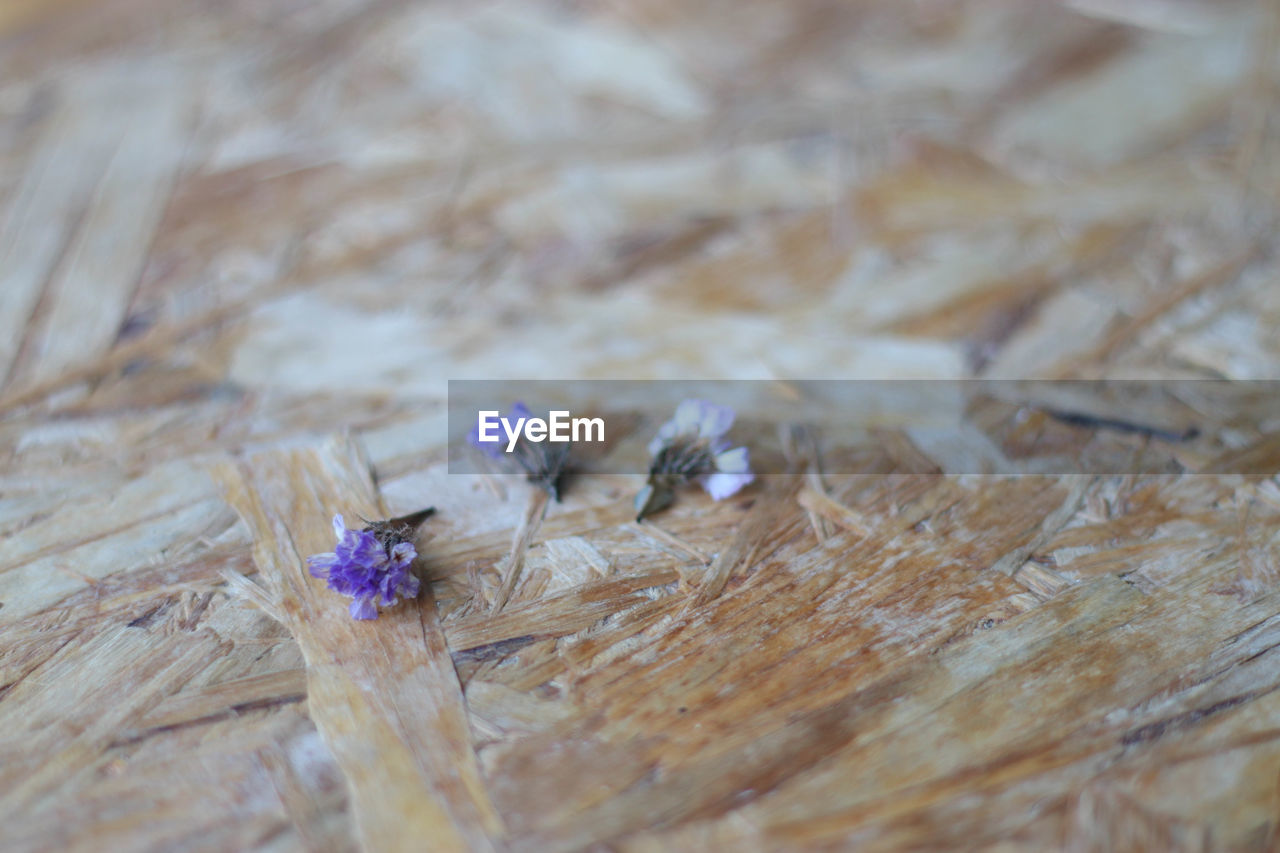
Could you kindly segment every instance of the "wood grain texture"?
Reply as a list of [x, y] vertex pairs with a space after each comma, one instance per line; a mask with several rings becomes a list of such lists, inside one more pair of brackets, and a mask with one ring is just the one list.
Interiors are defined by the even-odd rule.
[[[1280, 379], [1280, 5], [1272, 0], [627, 2], [331, 0], [301, 3], [20, 0], [0, 6], [0, 846], [7, 850], [952, 850], [1274, 850], [1280, 830], [1280, 480], [1229, 473], [1277, 466], [1279, 424], [1234, 428], [1208, 444], [1168, 439], [1214, 419], [1212, 404], [1194, 394], [1147, 416], [1164, 436], [1086, 427], [1004, 398], [975, 401], [944, 434], [862, 420], [866, 444], [833, 451], [816, 428], [779, 421], [787, 469], [720, 503], [694, 489], [640, 524], [630, 503], [642, 476], [571, 477], [559, 504], [512, 480], [448, 474], [445, 434], [447, 379], [687, 378], [788, 379], [1183, 378]], [[423, 596], [360, 625], [301, 561], [332, 546], [330, 515], [396, 515], [435, 506], [418, 543]], [[1172, 461], [1174, 473], [1017, 477], [957, 473], [1045, 444], [1066, 460], [1104, 452]]]
[[429, 592], [417, 606], [401, 607], [375, 622], [353, 621], [320, 581], [308, 575], [304, 557], [332, 547], [333, 532], [326, 520], [340, 511], [369, 520], [388, 517], [375, 491], [366, 460], [349, 441], [337, 440], [320, 447], [261, 452], [215, 470], [229, 501], [255, 534], [254, 559], [285, 624], [299, 644], [307, 664], [306, 692], [309, 712], [348, 780], [359, 839], [368, 850], [485, 849], [501, 834], [502, 823], [484, 791], [471, 747], [462, 695]]

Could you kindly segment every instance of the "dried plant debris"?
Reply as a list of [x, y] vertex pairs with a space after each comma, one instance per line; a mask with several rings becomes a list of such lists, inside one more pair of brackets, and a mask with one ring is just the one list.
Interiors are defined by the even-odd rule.
[[354, 619], [377, 619], [379, 606], [392, 607], [400, 597], [411, 600], [418, 596], [420, 581], [412, 572], [411, 567], [417, 556], [412, 540], [416, 533], [416, 525], [435, 510], [430, 508], [400, 519], [372, 522], [357, 531], [346, 528], [342, 514], [333, 516], [334, 531], [338, 540], [335, 551], [311, 556], [306, 563], [312, 576], [325, 579], [330, 589], [354, 599], [348, 608]]
[[533, 413], [521, 402], [516, 402], [507, 416], [501, 419], [502, 423], [509, 428], [509, 441], [504, 449], [501, 439], [490, 442], [483, 440], [478, 427], [469, 435], [470, 443], [492, 460], [509, 467], [515, 467], [524, 473], [529, 481], [545, 491], [558, 502], [561, 498], [562, 481], [566, 475], [570, 460], [572, 444], [568, 442], [530, 441], [520, 430], [521, 425], [533, 417]]
[[724, 436], [732, 426], [736, 414], [730, 408], [699, 400], [686, 400], [679, 405], [673, 418], [662, 425], [648, 447], [651, 458], [648, 482], [635, 498], [636, 520], [640, 521], [647, 515], [669, 506], [674, 501], [676, 488], [691, 482], [699, 483], [714, 500], [721, 500], [734, 494], [754, 480], [750, 467], [749, 450], [745, 447], [732, 447]]

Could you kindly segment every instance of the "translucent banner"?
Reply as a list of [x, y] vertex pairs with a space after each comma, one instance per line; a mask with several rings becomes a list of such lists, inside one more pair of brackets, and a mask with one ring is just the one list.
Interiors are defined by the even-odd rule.
[[[451, 473], [516, 473], [527, 470], [529, 459], [551, 453], [572, 472], [650, 473], [661, 435], [703, 436], [717, 448], [746, 447], [754, 474], [763, 475], [814, 470], [832, 474], [941, 473], [960, 474], [1103, 474], [1210, 473], [1273, 476], [1280, 471], [1280, 382], [1203, 380], [1012, 381], [1004, 380], [625, 381], [601, 380], [548, 381], [449, 381], [449, 469]], [[714, 423], [672, 425], [685, 400], [684, 420], [715, 413]]]

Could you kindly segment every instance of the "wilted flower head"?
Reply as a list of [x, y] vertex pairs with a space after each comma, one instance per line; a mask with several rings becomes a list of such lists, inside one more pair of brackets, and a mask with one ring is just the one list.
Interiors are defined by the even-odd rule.
[[[468, 442], [494, 461], [513, 464], [526, 474], [528, 480], [543, 488], [556, 500], [560, 500], [561, 483], [569, 458], [570, 444], [565, 442], [529, 442], [522, 435], [518, 438], [512, 451], [507, 453], [502, 442], [481, 442], [478, 425], [468, 433]], [[523, 402], [516, 401], [505, 418], [512, 424], [535, 417]]]
[[343, 515], [333, 516], [333, 526], [338, 542], [334, 552], [319, 554], [308, 558], [308, 569], [313, 576], [327, 580], [330, 589], [353, 598], [349, 608], [352, 617], [356, 619], [374, 619], [378, 617], [378, 605], [388, 606], [395, 605], [398, 595], [410, 600], [418, 595], [421, 583], [408, 569], [418, 553], [407, 537], [413, 534], [410, 526], [391, 522], [376, 522], [356, 531], [345, 527]]
[[700, 400], [687, 400], [678, 405], [674, 418], [663, 425], [649, 445], [651, 461], [649, 482], [636, 498], [638, 519], [669, 504], [673, 498], [673, 488], [685, 482], [696, 481], [716, 500], [727, 498], [752, 481], [754, 477], [750, 470], [748, 448], [742, 447], [730, 448], [730, 442], [724, 437], [732, 425], [736, 415], [732, 409]]
[[[504, 449], [504, 442], [481, 442], [479, 424], [468, 433], [468, 442], [483, 453], [488, 458], [500, 461], [508, 456]], [[510, 412], [505, 415], [506, 419], [513, 424], [520, 420], [525, 420], [534, 416], [523, 402], [517, 401], [512, 406]]]

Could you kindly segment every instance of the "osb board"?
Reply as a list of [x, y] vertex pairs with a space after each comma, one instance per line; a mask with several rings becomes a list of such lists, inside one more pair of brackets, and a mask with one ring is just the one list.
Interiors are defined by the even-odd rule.
[[[691, 493], [649, 525], [629, 520], [635, 477], [582, 479], [538, 524], [524, 486], [446, 476], [440, 439], [446, 378], [1184, 376], [1280, 379], [1276, 4], [1184, 0], [928, 3], [194, 3], [61, 0], [5, 4], [0, 14], [0, 827], [7, 849], [479, 848], [756, 849], [1263, 849], [1276, 845], [1280, 818], [1280, 618], [1277, 483], [1221, 476], [1032, 479], [936, 476], [769, 478], [722, 505]], [[390, 515], [436, 505], [419, 544], [431, 592], [369, 625], [342, 623], [342, 604], [299, 573], [298, 558], [323, 545], [328, 512], [380, 505]], [[937, 460], [889, 434], [884, 452], [908, 472]], [[530, 543], [509, 602], [496, 608], [516, 538]]]

